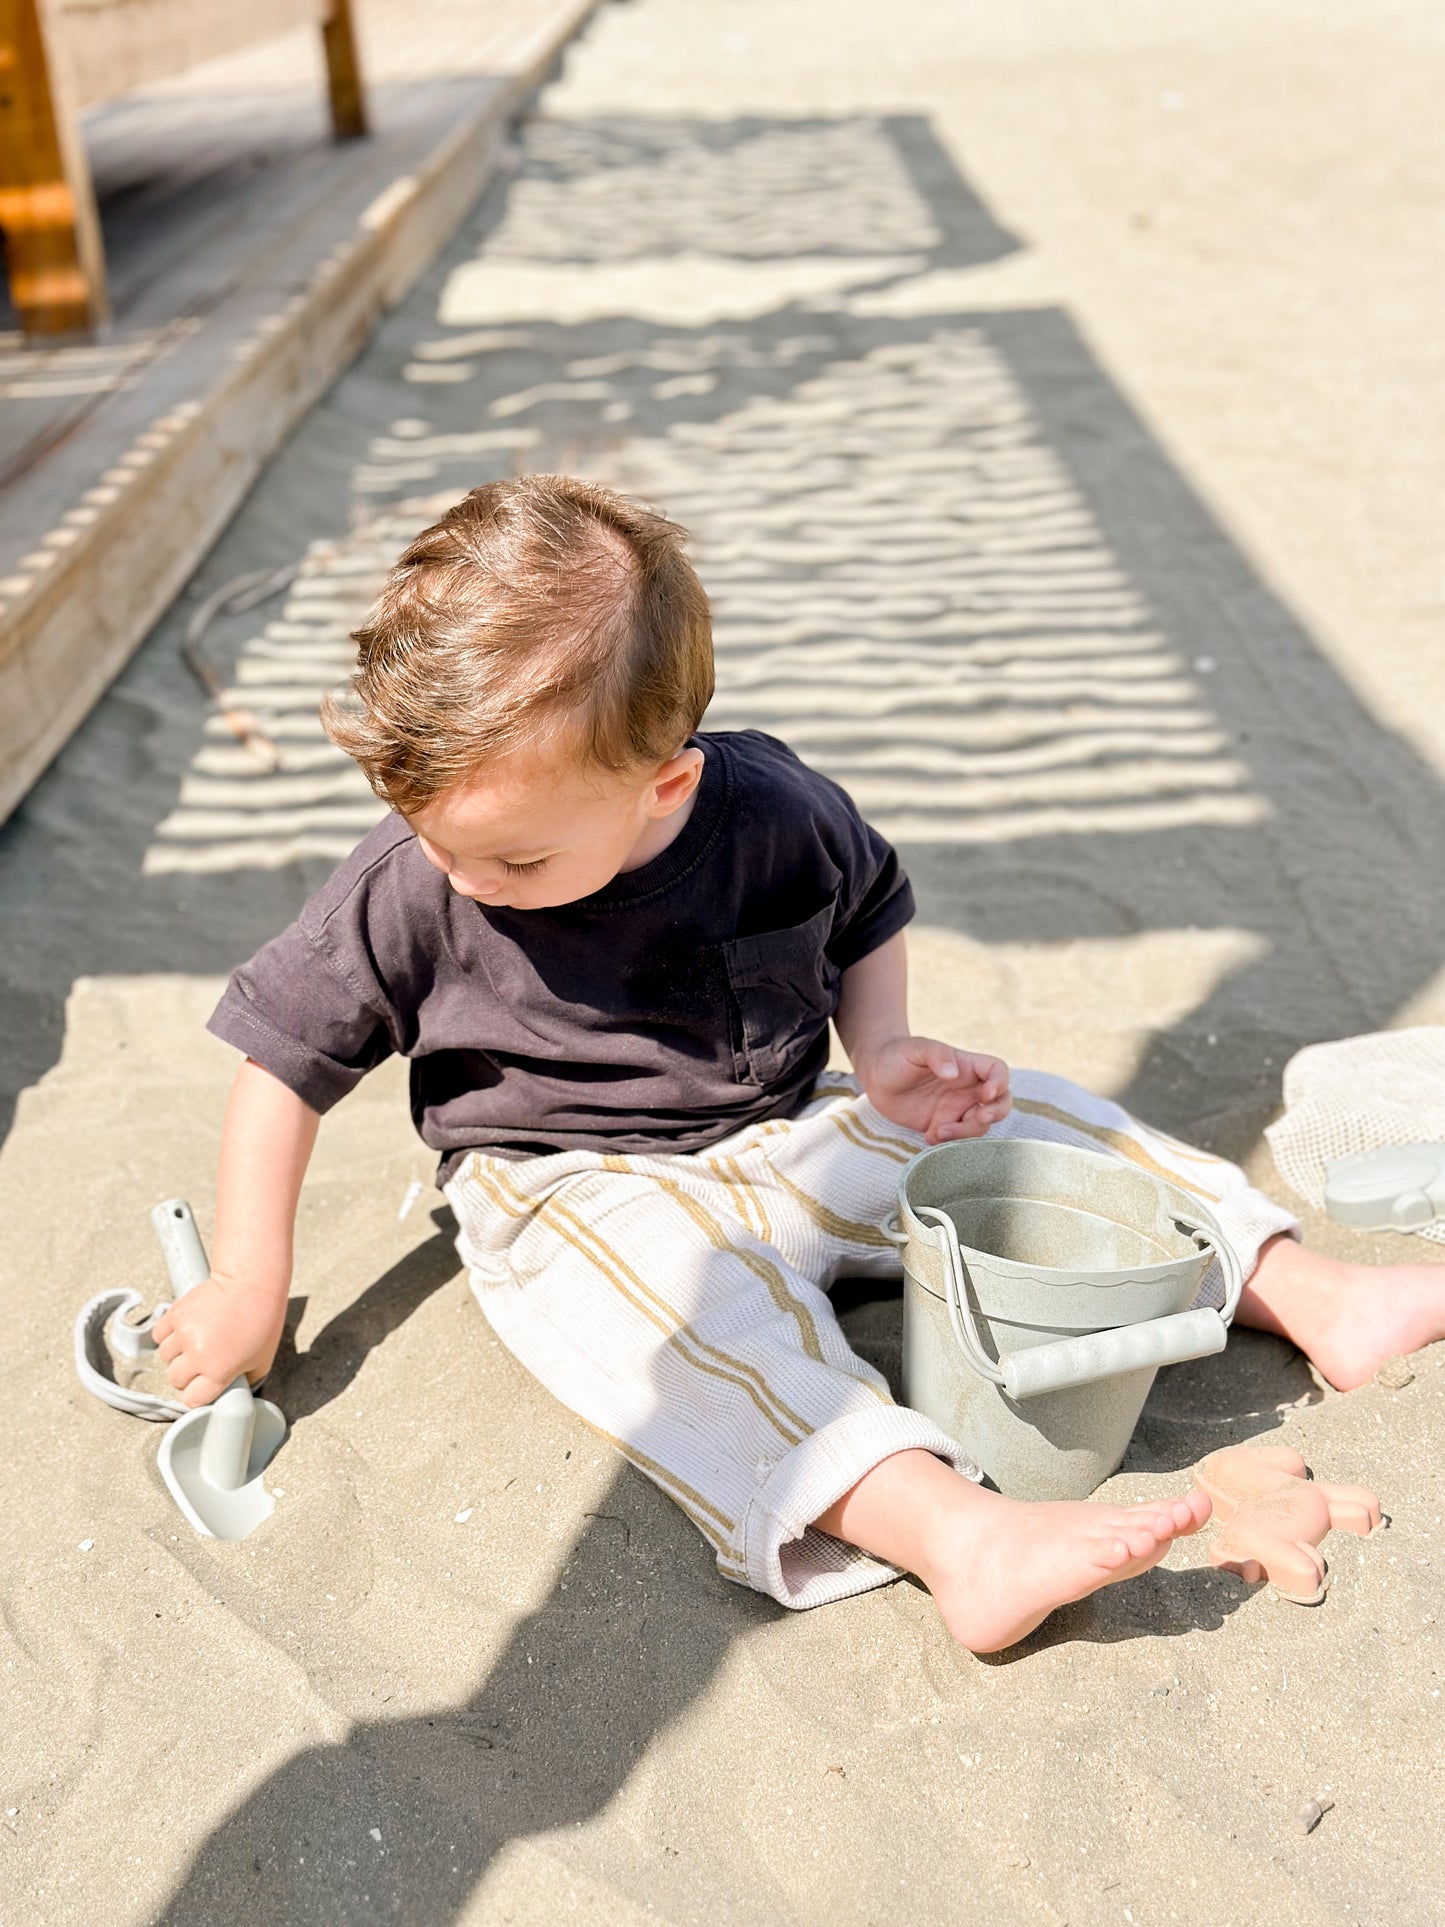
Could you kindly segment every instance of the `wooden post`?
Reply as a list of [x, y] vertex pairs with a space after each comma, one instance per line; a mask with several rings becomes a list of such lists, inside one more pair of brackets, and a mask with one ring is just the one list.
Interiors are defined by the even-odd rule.
[[0, 0], [0, 227], [4, 233], [11, 298], [27, 335], [58, 335], [94, 329], [108, 318], [103, 249], [90, 174], [80, 135], [57, 78], [41, 0]]
[[335, 138], [342, 139], [364, 136], [369, 132], [364, 87], [358, 53], [351, 0], [332, 0], [331, 10], [323, 25], [323, 38], [328, 77], [332, 121]]

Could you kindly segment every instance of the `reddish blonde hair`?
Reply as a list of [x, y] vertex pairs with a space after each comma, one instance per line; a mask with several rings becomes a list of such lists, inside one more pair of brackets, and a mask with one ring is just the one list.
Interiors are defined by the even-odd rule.
[[407, 546], [355, 640], [360, 654], [349, 700], [326, 699], [321, 719], [332, 740], [357, 761], [377, 795], [406, 814], [476, 774], [486, 761], [562, 727], [577, 731], [579, 755], [616, 772], [663, 761], [697, 728], [714, 690], [711, 627], [707, 595], [684, 552], [685, 532], [675, 524], [603, 487], [564, 477], [531, 475], [477, 487]]

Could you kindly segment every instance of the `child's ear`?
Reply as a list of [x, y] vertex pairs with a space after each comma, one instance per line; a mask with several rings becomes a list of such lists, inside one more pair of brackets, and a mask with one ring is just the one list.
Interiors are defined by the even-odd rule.
[[659, 766], [653, 785], [653, 814], [660, 817], [670, 814], [684, 804], [697, 788], [704, 765], [703, 752], [695, 747], [685, 747]]

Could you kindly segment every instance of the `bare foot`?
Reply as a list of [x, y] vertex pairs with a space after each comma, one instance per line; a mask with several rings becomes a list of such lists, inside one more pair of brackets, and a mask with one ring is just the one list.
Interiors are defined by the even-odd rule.
[[1431, 1263], [1375, 1267], [1347, 1264], [1307, 1250], [1291, 1237], [1280, 1237], [1267, 1244], [1239, 1305], [1238, 1321], [1286, 1337], [1303, 1350], [1329, 1384], [1344, 1392], [1367, 1383], [1386, 1360], [1445, 1338], [1445, 1265]]
[[1024, 1503], [976, 1488], [977, 1500], [963, 1508], [953, 1531], [944, 1535], [936, 1560], [920, 1573], [954, 1639], [975, 1653], [994, 1653], [1020, 1641], [1058, 1607], [1147, 1570], [1161, 1560], [1175, 1538], [1196, 1532], [1209, 1518], [1210, 1501], [1197, 1490], [1180, 1499], [1123, 1507], [1091, 1503]]
[[820, 1529], [915, 1573], [929, 1589], [952, 1636], [973, 1652], [996, 1652], [1022, 1639], [1056, 1608], [1146, 1570], [1161, 1559], [1174, 1539], [1197, 1531], [1211, 1514], [1209, 1497], [1197, 1489], [1184, 1498], [1121, 1508], [1088, 1502], [1024, 1503], [975, 1485], [925, 1450], [904, 1450], [884, 1459], [814, 1522]]

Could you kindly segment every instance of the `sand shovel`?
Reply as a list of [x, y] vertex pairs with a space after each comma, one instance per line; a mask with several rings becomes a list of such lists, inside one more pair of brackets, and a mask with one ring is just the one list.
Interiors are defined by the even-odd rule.
[[[201, 1534], [227, 1540], [242, 1539], [274, 1511], [275, 1500], [263, 1485], [261, 1474], [286, 1437], [286, 1421], [276, 1404], [254, 1397], [245, 1375], [239, 1376], [213, 1404], [187, 1411], [173, 1396], [166, 1400], [117, 1385], [112, 1354], [139, 1361], [156, 1351], [151, 1329], [166, 1307], [158, 1306], [140, 1322], [128, 1322], [141, 1297], [139, 1293], [101, 1294], [83, 1309], [76, 1323], [76, 1365], [83, 1384], [104, 1401], [138, 1416], [161, 1418], [180, 1412], [162, 1439], [157, 1461], [166, 1485], [190, 1524]], [[208, 1277], [209, 1267], [191, 1209], [183, 1199], [170, 1199], [156, 1206], [150, 1215], [165, 1257], [174, 1299]]]

